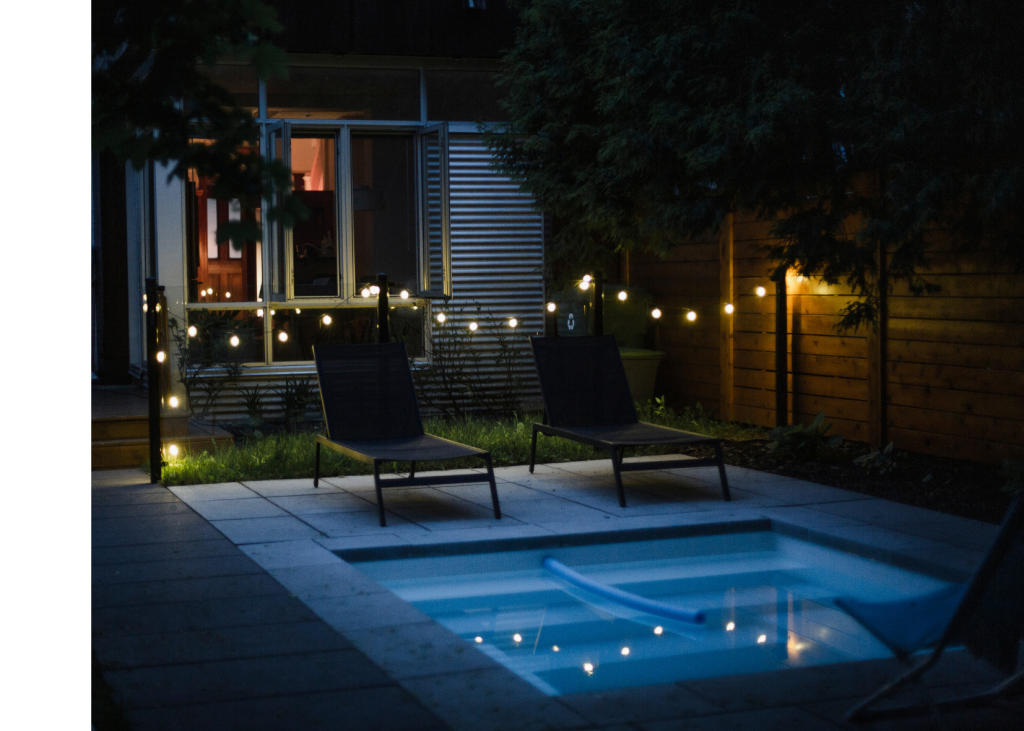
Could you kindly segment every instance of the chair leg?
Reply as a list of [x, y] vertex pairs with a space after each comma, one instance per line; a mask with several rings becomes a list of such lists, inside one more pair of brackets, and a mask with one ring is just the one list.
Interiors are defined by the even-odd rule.
[[884, 717], [885, 712], [873, 713], [868, 710], [873, 703], [918, 678], [938, 661], [944, 648], [940, 647], [935, 650], [923, 661], [911, 668], [902, 675], [890, 681], [849, 710], [845, 716], [846, 720], [855, 722], [866, 719], [871, 716], [876, 715]]
[[725, 501], [731, 501], [731, 498], [726, 473], [722, 448], [721, 441], [715, 441], [715, 449], [718, 469]]
[[320, 462], [320, 451], [321, 445], [318, 441], [315, 445], [315, 457], [314, 474], [313, 483], [314, 489], [318, 487], [319, 472]]
[[495, 477], [493, 473], [492, 456], [488, 453], [485, 457], [488, 474], [488, 478], [492, 500], [493, 507], [496, 519], [500, 519], [501, 515], [499, 501], [497, 493]]
[[379, 511], [379, 520], [381, 527], [386, 527], [385, 513], [383, 504], [382, 491], [380, 483], [379, 464], [378, 460], [374, 460], [373, 467], [375, 488]]
[[416, 463], [415, 461], [411, 461], [411, 463], [409, 477], [411, 479], [415, 477]]
[[626, 503], [620, 468], [620, 459], [617, 447], [611, 447], [610, 450], [616, 484], [620, 506], [624, 508], [627, 506]]
[[534, 425], [531, 442], [529, 471], [532, 475], [534, 471], [537, 439], [538, 432], [535, 425]]

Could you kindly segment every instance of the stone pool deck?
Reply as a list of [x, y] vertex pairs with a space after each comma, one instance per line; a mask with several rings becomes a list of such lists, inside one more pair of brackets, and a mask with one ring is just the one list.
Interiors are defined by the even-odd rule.
[[[548, 697], [343, 561], [332, 551], [471, 542], [495, 551], [507, 540], [527, 537], [693, 527], [729, 521], [770, 521], [774, 529], [951, 578], [963, 578], [978, 564], [997, 527], [792, 479], [729, 466], [733, 502], [723, 503], [715, 467], [624, 474], [629, 508], [619, 508], [608, 460], [539, 466], [532, 476], [524, 466], [496, 469], [503, 519], [494, 520], [487, 484], [385, 491], [388, 527], [379, 528], [371, 477], [325, 478], [318, 490], [306, 479], [163, 488], [136, 471], [93, 472], [92, 610], [93, 650], [132, 729], [589, 729], [663, 731], [670, 729], [853, 729], [840, 718], [849, 706], [899, 670], [896, 660], [877, 660], [681, 682], [639, 688]], [[927, 676], [935, 699], [972, 689], [996, 676], [964, 653], [951, 653]], [[1024, 704], [1017, 700], [995, 707], [942, 714], [947, 728], [1018, 729]], [[923, 717], [865, 725], [870, 729], [934, 728], [932, 720]]]

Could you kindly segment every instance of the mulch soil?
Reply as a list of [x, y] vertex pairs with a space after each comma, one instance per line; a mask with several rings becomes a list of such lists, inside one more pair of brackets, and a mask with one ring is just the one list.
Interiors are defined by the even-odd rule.
[[[845, 442], [837, 447], [825, 448], [813, 459], [798, 459], [768, 451], [768, 440], [723, 442], [725, 462], [729, 464], [841, 488], [884, 499], [995, 524], [1000, 523], [1011, 500], [1011, 495], [1001, 489], [1007, 482], [998, 465], [983, 464], [895, 450], [891, 453], [892, 465], [883, 475], [876, 469], [867, 469], [854, 463], [855, 459], [872, 451], [865, 443]], [[713, 457], [713, 447], [702, 447], [689, 450], [694, 456]]]

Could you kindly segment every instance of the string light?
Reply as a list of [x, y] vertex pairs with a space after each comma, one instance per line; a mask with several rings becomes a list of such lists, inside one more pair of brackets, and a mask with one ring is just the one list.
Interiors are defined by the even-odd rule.
[[553, 644], [552, 649], [555, 652], [559, 652], [560, 650], [559, 646]]
[[[229, 290], [225, 295], [226, 299], [230, 299], [231, 298], [231, 294]], [[158, 312], [159, 310], [159, 304], [158, 306]]]
[[695, 321], [697, 318], [697, 314], [695, 311], [691, 310], [689, 311], [688, 311], [686, 315], [686, 319], [691, 322]]
[[766, 291], [765, 287], [761, 286], [758, 286], [755, 291], [756, 295], [759, 297], [763, 297], [766, 295]]
[[587, 279], [585, 279], [578, 284], [579, 288], [583, 291], [584, 291], [588, 290], [590, 286], [590, 281]]
[[735, 623], [731, 621], [726, 625], [726, 631], [733, 631], [735, 628]]
[[627, 647], [623, 647], [620, 652], [622, 656], [628, 656], [630, 653], [630, 649]]
[[297, 308], [295, 310], [295, 314], [301, 314], [301, 309]]
[[379, 295], [380, 291], [380, 287], [377, 285], [371, 285], [369, 288], [370, 294], [374, 296]]
[[360, 292], [361, 296], [364, 298], [369, 298], [370, 296], [370, 292], [369, 288], [364, 287]]
[[232, 335], [229, 341], [232, 347], [236, 347], [239, 345], [240, 341], [237, 335]]
[[553, 302], [549, 302], [546, 308], [548, 312], [555, 312], [556, 308], [556, 304]]
[[483, 638], [481, 636], [477, 636], [476, 638], [475, 636], [475, 642], [478, 643], [478, 644], [483, 642]]
[[171, 444], [168, 448], [169, 454], [173, 457], [177, 457], [179, 453], [179, 447], [175, 444]]
[[663, 627], [659, 626], [657, 626], [653, 629], [653, 633], [660, 636], [663, 632]]
[[518, 320], [514, 317], [509, 319], [508, 323], [511, 329], [512, 328], [516, 328], [518, 324]]
[[583, 670], [589, 674], [592, 674], [594, 670], [594, 667], [592, 663], [587, 662], [583, 664]]
[[438, 323], [443, 324], [446, 320], [447, 319], [444, 313], [442, 312], [437, 314], [436, 319]]
[[758, 636], [757, 641], [758, 644], [763, 644], [765, 643], [767, 638], [766, 635], [762, 634], [763, 635]]
[[587, 274], [583, 276], [582, 281], [589, 283], [592, 281], [592, 276], [588, 274]]
[[404, 289], [400, 291], [400, 298], [404, 300], [408, 299], [410, 295], [409, 294], [408, 290]]
[[734, 308], [733, 304], [729, 303], [727, 303], [724, 308], [726, 314], [733, 314], [735, 308]]
[[197, 334], [197, 329], [195, 325], [193, 325], [188, 328], [187, 332], [189, 337], [195, 337]]
[[264, 315], [264, 310], [262, 309], [258, 309], [257, 312], [257, 317], [263, 317]]
[[146, 313], [148, 310], [148, 305], [145, 303], [144, 303], [142, 308], [144, 313]]
[[660, 319], [662, 315], [662, 311], [660, 309], [656, 308], [651, 311], [651, 314], [652, 318], [656, 319]]
[[161, 307], [160, 303], [157, 303], [155, 310], [155, 311], [159, 313], [161, 311]]
[[518, 633], [514, 633], [513, 638], [514, 642], [519, 643], [523, 642], [522, 641], [522, 636]]
[[287, 341], [288, 339], [288, 335], [285, 331], [281, 331], [278, 335], [278, 337], [279, 341], [283, 343]]
[[271, 317], [272, 316], [276, 315], [276, 310], [271, 310], [270, 315], [271, 313]]
[[478, 328], [478, 323], [474, 321], [475, 322], [470, 322], [468, 327], [471, 332], [475, 332]]
[[627, 291], [623, 290], [619, 292], [617, 296], [620, 301], [626, 301], [628, 296]]
[[156, 358], [159, 363], [163, 363], [166, 357], [164, 351], [158, 351], [156, 355]]
[[332, 323], [332, 319], [329, 314], [325, 314], [324, 316], [323, 314], [322, 320], [323, 324], [328, 326]]
[[177, 408], [179, 404], [179, 399], [175, 396], [171, 396], [169, 399], [169, 404], [171, 408]]

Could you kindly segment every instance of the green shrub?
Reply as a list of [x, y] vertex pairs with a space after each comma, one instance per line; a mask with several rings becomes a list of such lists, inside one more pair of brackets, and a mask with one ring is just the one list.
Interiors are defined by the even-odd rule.
[[811, 460], [817, 457], [825, 448], [838, 446], [842, 441], [840, 434], [829, 437], [827, 433], [832, 425], [823, 423], [825, 416], [824, 411], [820, 411], [809, 426], [799, 424], [776, 427], [768, 434], [771, 440], [768, 445], [768, 451], [790, 455], [798, 459]]

